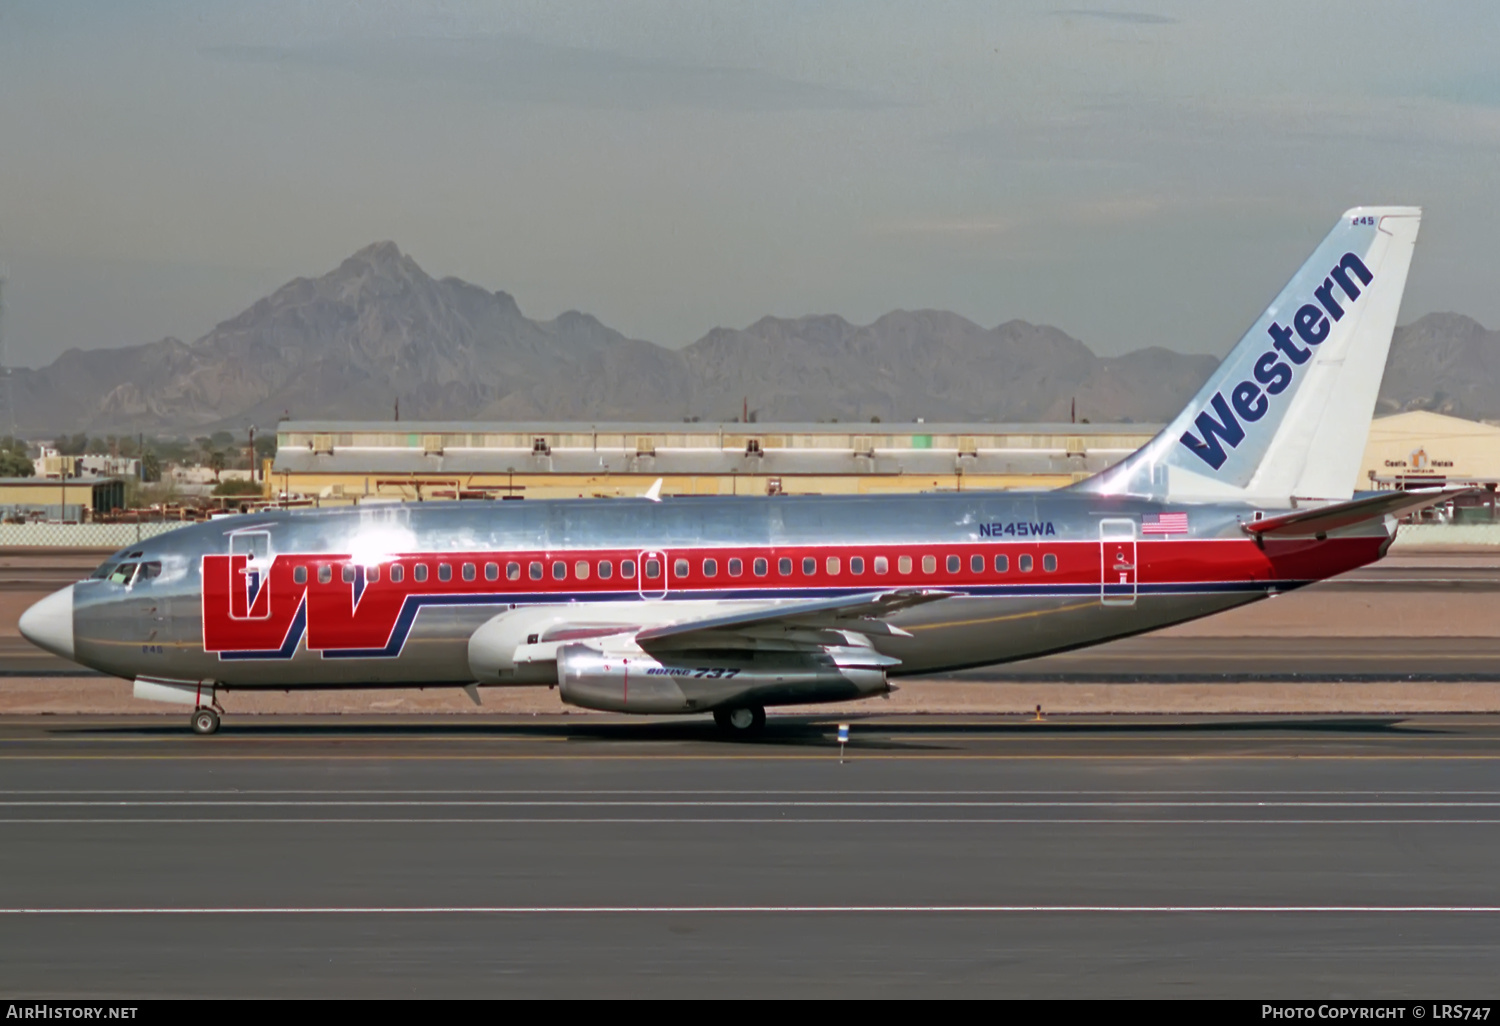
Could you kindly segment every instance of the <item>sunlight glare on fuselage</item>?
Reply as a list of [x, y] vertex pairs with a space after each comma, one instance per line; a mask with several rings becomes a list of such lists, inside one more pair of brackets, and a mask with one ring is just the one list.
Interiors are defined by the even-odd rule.
[[399, 554], [413, 552], [417, 546], [415, 534], [409, 529], [392, 525], [363, 525], [354, 536], [350, 548], [351, 561], [357, 565], [371, 566], [380, 564]]

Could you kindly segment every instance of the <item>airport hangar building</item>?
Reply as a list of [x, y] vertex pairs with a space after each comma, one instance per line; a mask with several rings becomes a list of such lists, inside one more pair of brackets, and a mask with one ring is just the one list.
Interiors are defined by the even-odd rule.
[[[616, 497], [642, 494], [660, 477], [667, 495], [863, 494], [1062, 487], [1098, 472], [1146, 443], [1160, 428], [1155, 424], [837, 423], [818, 424], [283, 421], [277, 428], [278, 448], [267, 484], [271, 497], [303, 498], [319, 505], [463, 498]], [[1493, 485], [1500, 480], [1500, 427], [1427, 412], [1409, 412], [1373, 421], [1360, 477], [1363, 488], [1398, 488], [1464, 482]]]
[[271, 493], [316, 498], [320, 504], [386, 499], [607, 497], [641, 495], [660, 477], [665, 495], [856, 494], [978, 489], [1056, 488], [1096, 473], [1143, 445], [1159, 430], [1155, 425], [1028, 424], [872, 424], [355, 422], [287, 421], [277, 426], [278, 445], [269, 483]]

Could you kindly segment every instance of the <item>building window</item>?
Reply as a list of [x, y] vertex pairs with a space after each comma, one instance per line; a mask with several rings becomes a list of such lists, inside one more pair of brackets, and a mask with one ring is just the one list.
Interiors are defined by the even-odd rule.
[[903, 555], [898, 558], [898, 571], [902, 574], [909, 574], [912, 569], [913, 562], [911, 557]]
[[1048, 553], [1043, 555], [1043, 568], [1045, 572], [1051, 573], [1057, 571], [1057, 558], [1055, 554]]
[[528, 575], [531, 580], [538, 581], [543, 578], [543, 567], [541, 562], [537, 561], [531, 561], [528, 566]]
[[729, 575], [736, 577], [741, 576], [743, 572], [743, 564], [740, 558], [732, 558], [728, 560], [727, 568]]
[[863, 557], [854, 556], [849, 559], [849, 567], [851, 574], [858, 575], [863, 574], [865, 567], [865, 562]]
[[415, 582], [425, 582], [428, 577], [428, 566], [424, 563], [416, 563], [413, 568], [413, 577]]
[[294, 583], [299, 584], [305, 584], [308, 578], [306, 566], [296, 566], [293, 573], [294, 579]]
[[690, 575], [690, 566], [688, 559], [679, 558], [674, 560], [673, 577], [680, 580], [685, 579]]
[[399, 564], [393, 564], [390, 569], [390, 580], [394, 583], [401, 583], [404, 578], [404, 567]]
[[937, 564], [936, 557], [932, 555], [925, 555], [922, 559], [922, 569], [924, 574], [932, 574], [936, 572]]
[[574, 569], [576, 579], [587, 580], [590, 575], [590, 566], [587, 560], [577, 560]]
[[621, 577], [624, 579], [634, 579], [636, 575], [636, 564], [634, 560], [626, 559], [621, 561]]
[[806, 576], [811, 576], [816, 574], [816, 557], [807, 556], [802, 558], [802, 573]]
[[613, 572], [612, 562], [608, 560], [601, 560], [598, 564], [598, 575], [600, 579], [604, 580], [611, 579]]
[[789, 576], [792, 572], [792, 560], [788, 557], [781, 557], [778, 561], [778, 571], [781, 576]]
[[438, 565], [438, 579], [443, 582], [450, 581], [452, 576], [452, 566], [444, 562]]
[[946, 560], [946, 568], [948, 573], [955, 574], [959, 572], [961, 568], [961, 561], [959, 556], [955, 555], [949, 555]]
[[995, 573], [1003, 574], [1008, 572], [1008, 556], [1001, 554], [996, 554], [994, 558]]
[[757, 576], [763, 577], [767, 575], [768, 571], [768, 562], [766, 558], [762, 557], [754, 558], [753, 567], [753, 573]]
[[567, 575], [566, 564], [562, 561], [554, 561], [552, 565], [552, 576], [554, 580], [564, 580]]
[[492, 582], [499, 580], [499, 567], [497, 563], [488, 561], [485, 565], [485, 579]]
[[839, 557], [834, 556], [826, 557], [825, 564], [825, 571], [830, 575], [836, 575], [840, 573], [841, 567], [841, 563]]
[[506, 578], [509, 580], [519, 580], [521, 575], [521, 568], [518, 562], [511, 561], [507, 563], [506, 570]]
[[886, 574], [889, 570], [888, 558], [884, 556], [877, 556], [874, 560], [874, 572], [877, 574]]
[[705, 577], [714, 577], [717, 573], [717, 561], [713, 558], [704, 558], [702, 565], [702, 572]]
[[662, 573], [662, 568], [661, 561], [655, 557], [648, 557], [644, 562], [644, 573], [646, 578], [654, 580], [660, 577]]
[[476, 569], [475, 564], [465, 562], [461, 568], [461, 574], [464, 581], [474, 581], [476, 578]]
[[985, 565], [984, 557], [979, 554], [973, 554], [970, 558], [970, 569], [971, 573], [978, 574], [983, 573]]
[[1032, 571], [1033, 567], [1033, 558], [1030, 554], [1019, 556], [1018, 565], [1019, 570], [1024, 573], [1028, 573]]

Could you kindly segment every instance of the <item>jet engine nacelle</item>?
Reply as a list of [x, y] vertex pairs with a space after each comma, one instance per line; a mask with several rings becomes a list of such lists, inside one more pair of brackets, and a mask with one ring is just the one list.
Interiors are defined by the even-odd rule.
[[[488, 684], [531, 685], [551, 685], [556, 683], [557, 673], [553, 662], [558, 640], [545, 640], [577, 615], [577, 607], [558, 605], [522, 607], [500, 614], [484, 624], [471, 636], [468, 646], [469, 669], [476, 681]], [[591, 631], [595, 634], [606, 634], [619, 629], [602, 624]]]
[[589, 709], [636, 713], [682, 713], [707, 711], [726, 705], [784, 705], [847, 700], [889, 692], [885, 667], [898, 661], [863, 648], [829, 648], [816, 652], [715, 651], [650, 654], [641, 650], [611, 651], [585, 642], [560, 645], [555, 656], [560, 697], [569, 704]]

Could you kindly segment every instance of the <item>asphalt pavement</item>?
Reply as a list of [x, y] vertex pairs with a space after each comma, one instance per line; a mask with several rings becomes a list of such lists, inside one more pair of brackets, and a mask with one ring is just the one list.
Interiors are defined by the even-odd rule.
[[1500, 959], [1500, 717], [1232, 717], [1015, 719], [872, 716], [856, 720], [842, 763], [833, 718], [779, 717], [758, 743], [723, 741], [703, 722], [592, 718], [253, 718], [202, 739], [153, 717], [0, 719], [0, 992], [33, 996], [1046, 996], [1421, 997], [1490, 994]]

